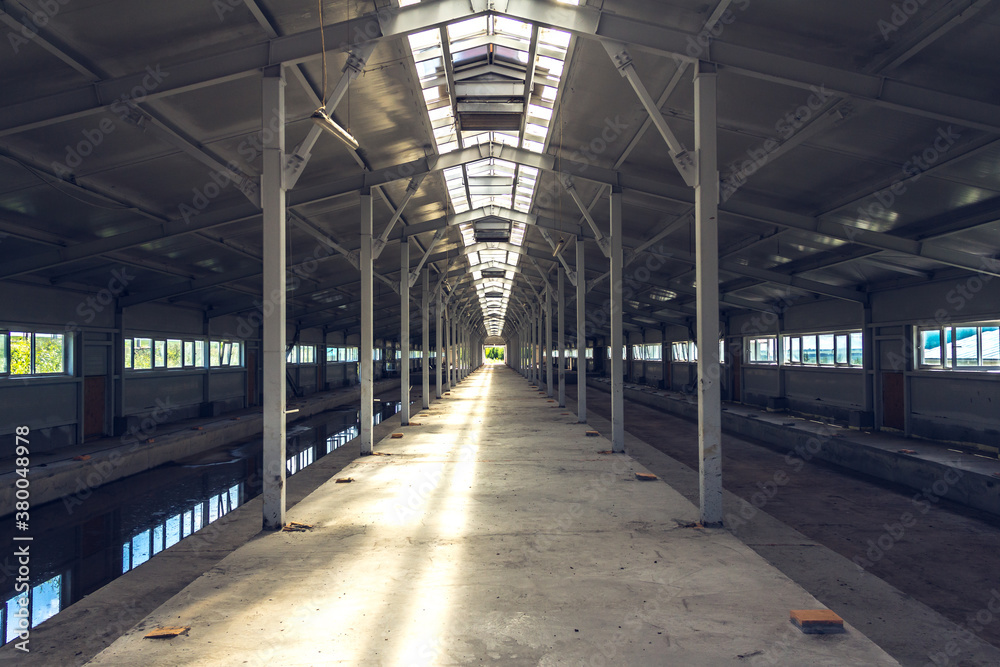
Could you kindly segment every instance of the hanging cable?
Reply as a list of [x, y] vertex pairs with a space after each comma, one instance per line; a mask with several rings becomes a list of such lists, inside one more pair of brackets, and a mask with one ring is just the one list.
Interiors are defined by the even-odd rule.
[[322, 61], [322, 88], [323, 94], [322, 96], [320, 110], [325, 112], [325, 106], [327, 99], [327, 89], [328, 85], [327, 72], [327, 65], [325, 43], [325, 36], [322, 0], [318, 0], [318, 4], [319, 24], [321, 41]]

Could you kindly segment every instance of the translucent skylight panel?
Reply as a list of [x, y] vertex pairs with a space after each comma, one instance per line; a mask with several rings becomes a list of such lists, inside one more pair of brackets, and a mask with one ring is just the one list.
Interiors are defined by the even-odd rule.
[[419, 52], [431, 48], [440, 46], [440, 35], [438, 29], [431, 29], [426, 31], [410, 34], [408, 38], [411, 49], [415, 55]]
[[529, 122], [525, 127], [525, 132], [526, 136], [532, 136], [539, 139], [544, 140], [548, 132], [548, 128], [547, 126]]
[[505, 16], [499, 15], [494, 15], [494, 30], [495, 34], [505, 35], [526, 40], [530, 40], [532, 29], [531, 23], [524, 22]]
[[544, 86], [542, 90], [541, 99], [554, 102], [556, 98], [558, 92], [557, 88], [550, 86]]
[[551, 78], [559, 79], [562, 76], [564, 65], [563, 61], [552, 58], [547, 56], [539, 55], [536, 60], [536, 66]]
[[453, 120], [454, 118], [453, 110], [450, 104], [448, 105], [428, 110], [430, 120], [433, 122], [449, 119]]
[[454, 23], [449, 25], [447, 29], [449, 40], [453, 43], [457, 41], [480, 35], [487, 35], [488, 27], [488, 22], [486, 16], [481, 16]]
[[568, 49], [571, 36], [569, 32], [549, 28], [539, 27], [538, 39], [539, 43], [564, 50]]
[[527, 139], [522, 142], [522, 148], [533, 152], [540, 153], [544, 152], [544, 145], [539, 142]]
[[510, 242], [515, 245], [520, 246], [523, 242], [525, 231], [525, 224], [516, 222], [512, 224], [510, 239]]

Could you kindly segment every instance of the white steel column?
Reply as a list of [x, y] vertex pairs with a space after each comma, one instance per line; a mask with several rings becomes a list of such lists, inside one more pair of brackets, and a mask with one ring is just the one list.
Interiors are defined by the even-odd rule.
[[553, 367], [552, 352], [553, 348], [552, 331], [552, 297], [551, 290], [546, 287], [545, 292], [544, 324], [545, 332], [545, 364], [546, 374], [547, 394], [550, 398], [554, 396]]
[[410, 408], [410, 312], [409, 299], [410, 295], [409, 286], [409, 239], [403, 235], [400, 245], [400, 292], [401, 312], [400, 349], [401, 403], [400, 415], [401, 425], [405, 426], [409, 424]]
[[373, 334], [374, 330], [373, 311], [373, 259], [372, 255], [373, 211], [371, 189], [362, 191], [360, 198], [361, 217], [360, 224], [360, 240], [361, 244], [359, 265], [361, 276], [361, 329], [359, 351], [360, 393], [360, 455], [370, 455], [373, 451], [374, 404], [373, 383], [374, 368], [373, 359]]
[[611, 357], [610, 361], [612, 392], [611, 418], [612, 426], [612, 452], [624, 452], [623, 361], [622, 357], [623, 343], [623, 305], [622, 300], [623, 278], [622, 229], [622, 195], [620, 187], [613, 187], [610, 197], [610, 257], [611, 319], [610, 323], [611, 343]]
[[577, 349], [578, 360], [577, 367], [578, 423], [586, 423], [586, 373], [587, 369], [586, 348], [586, 334], [585, 309], [586, 291], [585, 268], [585, 249], [583, 237], [578, 237], [576, 241], [576, 264], [577, 286], [576, 321]]
[[430, 299], [429, 284], [429, 268], [424, 268], [423, 273], [422, 303], [421, 301], [422, 314], [422, 408], [425, 409], [429, 408], [430, 400], [430, 384], [429, 361], [430, 356], [429, 343], [429, 303]]
[[445, 393], [450, 392], [452, 384], [451, 378], [452, 378], [453, 367], [451, 357], [452, 348], [451, 329], [451, 323], [453, 314], [450, 305], [446, 305], [443, 313], [444, 321], [444, 342], [445, 350], [444, 359], [445, 363], [444, 384]]
[[558, 355], [557, 360], [558, 368], [557, 372], [558, 378], [558, 404], [561, 408], [566, 406], [565, 393], [565, 375], [567, 363], [565, 357], [565, 270], [560, 265], [557, 269], [557, 343]]
[[543, 316], [544, 312], [543, 305], [543, 300], [540, 299], [538, 306], [538, 312], [536, 326], [537, 326], [536, 347], [536, 368], [537, 384], [538, 388], [542, 387], [543, 364], [544, 360], [543, 351]]
[[262, 88], [262, 128], [273, 127], [275, 132], [264, 132], [263, 173], [261, 188], [261, 200], [263, 212], [263, 295], [270, 308], [263, 308], [263, 481], [263, 529], [280, 530], [284, 524], [286, 501], [285, 483], [286, 469], [286, 209], [282, 173], [283, 169], [285, 132], [284, 81], [281, 65], [265, 69]]
[[442, 298], [439, 290], [436, 295], [435, 314], [436, 323], [435, 338], [435, 368], [436, 388], [435, 397], [439, 400], [442, 396], [442, 364], [443, 360], [442, 347]]
[[716, 74], [714, 65], [700, 62], [694, 79], [695, 95], [695, 147], [698, 158], [698, 182], [696, 186], [696, 254], [698, 374], [698, 402], [701, 522], [706, 525], [720, 525], [722, 520], [721, 425], [720, 373], [718, 354], [719, 325], [718, 224], [719, 175], [717, 169]]

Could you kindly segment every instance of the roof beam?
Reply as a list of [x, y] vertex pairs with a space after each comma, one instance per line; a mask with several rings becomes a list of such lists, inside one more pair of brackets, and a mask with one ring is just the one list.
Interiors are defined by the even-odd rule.
[[[147, 80], [150, 100], [250, 76], [257, 76], [261, 69], [278, 64], [296, 64], [320, 57], [318, 28], [170, 66], [168, 71], [156, 64], [129, 75], [104, 80], [49, 96], [23, 101], [0, 108], [0, 137], [95, 113], [116, 100], [129, 97], [132, 89]], [[741, 74], [806, 89], [822, 84], [830, 92], [864, 99], [883, 107], [994, 132], [1000, 132], [1000, 106], [932, 90], [886, 77], [827, 66], [715, 39], [700, 58]], [[691, 60], [686, 54], [689, 39], [697, 38], [697, 34], [616, 14], [591, 7], [577, 7], [540, 0], [507, 0], [506, 14], [535, 24], [568, 30], [581, 36], [622, 43], [679, 60]], [[342, 44], [345, 50], [386, 38], [433, 28], [486, 12], [470, 8], [466, 0], [436, 0], [398, 8], [390, 7], [323, 28], [331, 44]]]

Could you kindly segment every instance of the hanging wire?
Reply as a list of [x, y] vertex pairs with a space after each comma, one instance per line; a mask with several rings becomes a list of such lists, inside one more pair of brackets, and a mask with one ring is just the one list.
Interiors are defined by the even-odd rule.
[[327, 89], [328, 85], [327, 72], [327, 64], [325, 44], [325, 37], [323, 11], [323, 0], [318, 0], [319, 27], [320, 31], [322, 56], [322, 77], [323, 83], [322, 87], [323, 93], [320, 109], [324, 111], [327, 98]]

